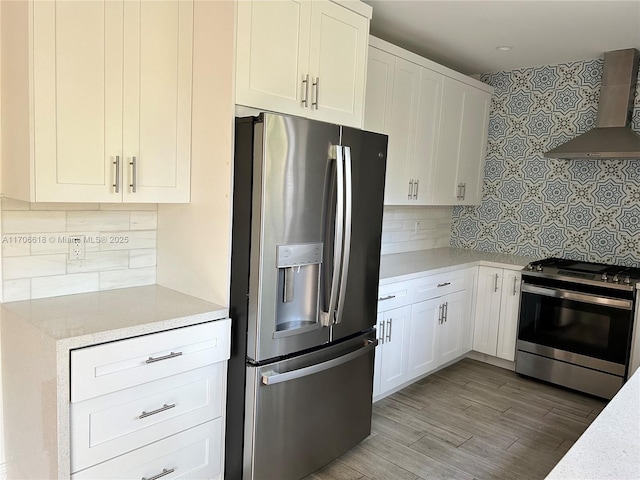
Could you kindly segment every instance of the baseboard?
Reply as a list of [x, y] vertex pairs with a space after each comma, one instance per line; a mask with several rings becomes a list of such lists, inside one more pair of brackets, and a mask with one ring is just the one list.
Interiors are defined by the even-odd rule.
[[468, 358], [490, 364], [494, 366], [500, 367], [508, 370], [515, 371], [515, 362], [506, 360], [500, 358], [477, 352], [471, 351], [465, 356]]

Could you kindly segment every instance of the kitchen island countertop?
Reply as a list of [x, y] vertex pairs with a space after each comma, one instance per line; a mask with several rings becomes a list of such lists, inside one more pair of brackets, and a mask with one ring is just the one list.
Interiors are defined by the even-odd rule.
[[445, 247], [396, 254], [382, 255], [380, 269], [380, 285], [420, 277], [426, 272], [433, 273], [441, 273], [467, 267], [483, 265], [501, 268], [520, 269], [536, 258], [466, 249]]
[[550, 473], [547, 478], [556, 480], [577, 479], [585, 480], [624, 479], [640, 479], [640, 371], [639, 369], [615, 396]]

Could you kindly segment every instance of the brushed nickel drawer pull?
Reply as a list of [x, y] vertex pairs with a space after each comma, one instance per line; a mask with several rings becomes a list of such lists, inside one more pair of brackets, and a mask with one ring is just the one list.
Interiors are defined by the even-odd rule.
[[170, 469], [163, 469], [162, 472], [152, 477], [142, 477], [142, 479], [140, 480], [156, 480], [172, 473], [175, 471], [175, 467]]
[[152, 358], [154, 357], [150, 357], [144, 362], [148, 364], [168, 359], [177, 357], [182, 355], [184, 353], [180, 352], [170, 352], [172, 353], [163, 356]]
[[437, 284], [437, 286], [438, 288], [446, 286], [451, 285], [451, 282], [445, 282], [443, 283]]
[[389, 295], [387, 296], [378, 298], [378, 301], [383, 301], [395, 298], [397, 296], [393, 295]]
[[176, 406], [175, 402], [174, 404], [165, 404], [160, 408], [149, 412], [143, 411], [139, 417], [137, 418], [142, 419], [151, 416], [176, 407]]

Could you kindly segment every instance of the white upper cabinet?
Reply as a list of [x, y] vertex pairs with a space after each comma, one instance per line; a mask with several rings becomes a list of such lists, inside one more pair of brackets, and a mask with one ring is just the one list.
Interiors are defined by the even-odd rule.
[[[193, 1], [175, 1], [162, 2], [81, 1], [19, 2], [2, 10], [2, 43], [13, 47], [2, 51], [2, 70], [27, 81], [23, 87], [17, 82], [2, 82], [3, 116], [18, 118], [27, 122], [3, 122], [3, 138], [13, 138], [3, 149], [3, 167], [15, 174], [16, 185], [3, 184], [3, 193], [23, 200], [42, 202], [188, 202], [190, 197], [190, 159], [193, 27]], [[32, 21], [31, 36], [8, 25], [26, 26]]]
[[238, 2], [236, 73], [236, 104], [260, 109], [301, 116], [361, 128], [363, 115], [369, 22], [372, 9], [364, 3], [356, 2], [350, 4], [356, 11], [329, 0], [247, 1]]
[[379, 39], [370, 36], [364, 128], [389, 135], [385, 204], [394, 205], [436, 205], [479, 204], [481, 200], [481, 188], [483, 179], [489, 107], [492, 87], [453, 71]]

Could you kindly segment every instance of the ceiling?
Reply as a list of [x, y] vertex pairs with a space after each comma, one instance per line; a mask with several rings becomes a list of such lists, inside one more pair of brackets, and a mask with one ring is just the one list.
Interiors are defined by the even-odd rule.
[[[371, 34], [466, 74], [475, 74], [598, 58], [606, 51], [635, 47], [640, 50], [640, 0], [611, 1], [552, 0], [534, 1], [508, 0], [504, 1], [466, 0], [431, 1], [427, 0], [363, 0], [373, 7]], [[509, 45], [514, 48], [509, 51], [497, 51], [496, 46]]]

